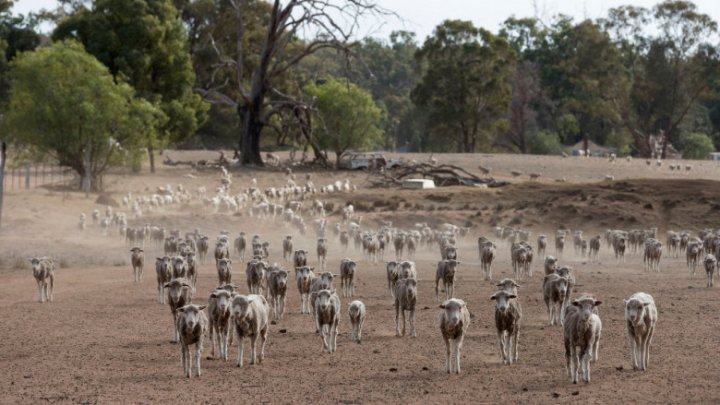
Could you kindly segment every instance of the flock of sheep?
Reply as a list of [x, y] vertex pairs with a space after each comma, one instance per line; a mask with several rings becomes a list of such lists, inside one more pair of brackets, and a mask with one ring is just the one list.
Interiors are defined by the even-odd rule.
[[[457, 270], [461, 264], [456, 241], [469, 236], [470, 229], [450, 224], [433, 227], [421, 222], [410, 229], [401, 229], [386, 220], [374, 228], [363, 224], [350, 203], [338, 210], [338, 222], [330, 225], [321, 194], [351, 192], [356, 188], [347, 181], [316, 188], [307, 176], [305, 186], [296, 186], [291, 172], [285, 186], [260, 190], [254, 181], [250, 187], [238, 193], [229, 192], [232, 182], [228, 173], [224, 172], [215, 197], [206, 197], [201, 189], [194, 197], [179, 185], [176, 192], [169, 185], [150, 197], [125, 197], [123, 203], [139, 219], [142, 213], [169, 204], [180, 204], [197, 198], [215, 211], [224, 203], [229, 211], [242, 210], [257, 220], [273, 219], [273, 223], [306, 235], [309, 223], [317, 238], [315, 249], [318, 267], [308, 266], [309, 251], [295, 248], [292, 234], [282, 239], [283, 261], [292, 266], [299, 299], [299, 313], [311, 315], [312, 326], [320, 338], [323, 352], [336, 352], [342, 298], [352, 300], [344, 310], [350, 320], [352, 340], [361, 344], [364, 322], [369, 315], [364, 302], [355, 299], [358, 262], [349, 258], [342, 259], [337, 273], [328, 272], [326, 263], [332, 240], [344, 252], [353, 246], [369, 264], [385, 262], [389, 293], [394, 302], [396, 336], [406, 335], [406, 314], [410, 325], [410, 336], [416, 337], [417, 269], [413, 260], [417, 249], [436, 249], [439, 258], [434, 285], [436, 299], [439, 303], [439, 330], [446, 347], [445, 368], [448, 373], [460, 373], [460, 351], [471, 320], [466, 302], [454, 295]], [[201, 356], [205, 336], [209, 335], [212, 357], [228, 360], [230, 346], [236, 341], [238, 346], [236, 366], [243, 367], [244, 339], [250, 340], [250, 364], [260, 364], [264, 359], [270, 324], [282, 322], [292, 273], [282, 265], [270, 261], [270, 241], [240, 232], [234, 240], [224, 231], [211, 243], [211, 238], [197, 230], [185, 233], [148, 224], [130, 228], [126, 215], [107, 208], [102, 219], [98, 209], [92, 213], [93, 223], [109, 235], [119, 235], [130, 248], [134, 282], [142, 282], [146, 248], [164, 252], [155, 261], [158, 303], [169, 305], [173, 324], [172, 342], [180, 343], [184, 376], [201, 375]], [[587, 241], [581, 231], [558, 230], [554, 237], [555, 257], [546, 254], [549, 237], [539, 234], [534, 246], [530, 243], [531, 231], [497, 226], [492, 237], [478, 237], [480, 268], [486, 280], [492, 280], [492, 265], [501, 246], [509, 250], [514, 276], [496, 282], [497, 289], [489, 298], [495, 302], [494, 315], [502, 361], [507, 365], [518, 361], [519, 336], [523, 315], [518, 293], [519, 281], [532, 279], [532, 263], [536, 253], [543, 261], [544, 275], [541, 287], [550, 325], [562, 324], [567, 370], [575, 384], [581, 371], [584, 382], [590, 382], [590, 361], [598, 361], [602, 324], [598, 308], [602, 302], [591, 294], [572, 294], [576, 283], [573, 268], [560, 265], [567, 239], [571, 239], [576, 254], [597, 261], [602, 241], [600, 234]], [[658, 315], [654, 300], [649, 294], [638, 292], [625, 300], [625, 310], [633, 367], [642, 371], [648, 368], [649, 349]], [[720, 235], [711, 230], [702, 230], [694, 238], [689, 231], [668, 232], [666, 244], [671, 255], [685, 252], [690, 273], [694, 274], [698, 262], [702, 259], [711, 287], [720, 249]], [[657, 238], [657, 228], [646, 230], [607, 230], [604, 236], [606, 245], [620, 262], [624, 262], [626, 251], [642, 252], [646, 271], [659, 271], [663, 245]], [[51, 301], [55, 266], [50, 258], [32, 258], [33, 273], [38, 283], [38, 301]], [[214, 259], [218, 285], [204, 300], [196, 292], [200, 266]], [[245, 267], [246, 293], [240, 293], [231, 252]], [[395, 260], [385, 261], [385, 252], [393, 247]], [[84, 213], [80, 217], [80, 229], [86, 229]], [[340, 293], [335, 289], [334, 280], [340, 276]]]

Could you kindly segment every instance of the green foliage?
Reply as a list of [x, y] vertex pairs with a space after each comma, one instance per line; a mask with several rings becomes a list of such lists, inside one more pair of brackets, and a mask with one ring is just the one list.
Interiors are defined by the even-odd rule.
[[449, 20], [436, 27], [433, 36], [428, 37], [416, 56], [422, 64], [424, 71], [421, 81], [412, 92], [412, 100], [427, 113], [426, 127], [434, 139], [432, 143], [453, 147], [459, 152], [472, 152], [491, 149], [494, 136], [508, 125], [504, 116], [511, 99], [511, 83], [515, 66], [515, 53], [505, 39], [494, 35], [487, 30], [475, 28], [470, 21]]
[[681, 135], [678, 141], [678, 145], [685, 159], [699, 159], [704, 160], [709, 158], [709, 154], [715, 151], [715, 148], [712, 139], [707, 135], [700, 133], [688, 133]]
[[623, 128], [619, 128], [612, 131], [608, 134], [607, 139], [606, 146], [616, 147], [618, 156], [629, 155], [631, 152], [631, 147], [633, 143], [633, 136], [628, 130]]
[[528, 136], [528, 150], [530, 154], [553, 155], [561, 154], [562, 149], [562, 145], [557, 134], [547, 131], [538, 131]]
[[168, 142], [178, 143], [192, 135], [206, 118], [207, 106], [193, 90], [195, 76], [188, 48], [187, 35], [181, 21], [177, 17], [177, 12], [170, 0], [94, 0], [91, 9], [82, 8], [59, 23], [53, 34], [53, 40], [73, 38], [84, 44], [86, 50], [107, 66], [116, 80], [128, 82], [135, 90], [136, 95], [158, 106], [167, 118], [162, 125], [157, 126], [160, 144], [148, 142], [148, 147], [157, 148]]
[[338, 162], [343, 154], [350, 149], [367, 149], [376, 146], [381, 142], [383, 133], [380, 127], [382, 112], [377, 106], [368, 92], [351, 83], [334, 79], [330, 79], [321, 84], [313, 84], [306, 86], [306, 94], [316, 98], [316, 104], [320, 123], [316, 125], [315, 135], [321, 148], [333, 150], [336, 154]]
[[11, 87], [9, 109], [5, 117], [6, 131], [11, 135], [11, 140], [20, 145], [27, 145], [51, 156], [60, 164], [72, 167], [81, 178], [87, 175], [92, 181], [91, 188], [100, 188], [101, 175], [110, 166], [125, 163], [126, 159], [138, 150], [145, 131], [154, 132], [150, 129], [155, 121], [162, 121], [162, 113], [150, 103], [140, 99], [134, 99], [133, 89], [125, 83], [116, 83], [106, 67], [91, 55], [85, 52], [81, 44], [74, 41], [63, 41], [35, 51], [22, 53], [11, 63]]

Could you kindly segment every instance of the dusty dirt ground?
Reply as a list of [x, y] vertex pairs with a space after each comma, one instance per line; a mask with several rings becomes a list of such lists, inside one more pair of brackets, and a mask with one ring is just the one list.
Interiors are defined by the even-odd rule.
[[[591, 366], [592, 383], [573, 385], [566, 374], [561, 328], [548, 326], [541, 290], [541, 259], [535, 258], [532, 278], [521, 280], [520, 296], [523, 312], [518, 363], [511, 366], [501, 364], [493, 320], [492, 283], [482, 280], [475, 241], [479, 235], [491, 237], [490, 226], [511, 224], [533, 230], [533, 235], [552, 232], [561, 225], [584, 230], [587, 239], [608, 227], [628, 229], [658, 226], [661, 241], [667, 229], [718, 227], [720, 207], [720, 172], [714, 162], [694, 162], [690, 173], [647, 167], [644, 161], [608, 163], [604, 160], [471, 155], [435, 155], [441, 162], [445, 160], [473, 169], [480, 161], [500, 177], [513, 169], [544, 172], [539, 184], [516, 179], [517, 184], [494, 190], [460, 188], [414, 191], [366, 189], [366, 173], [313, 173], [316, 185], [347, 177], [360, 186], [357, 193], [322, 198], [339, 205], [352, 200], [366, 227], [374, 228], [378, 220], [393, 219], [398, 225], [453, 223], [473, 226], [468, 237], [459, 242], [461, 267], [454, 295], [465, 300], [473, 316], [462, 353], [462, 375], [447, 375], [444, 370], [444, 345], [437, 326], [438, 309], [433, 290], [438, 248], [421, 249], [416, 258], [419, 273], [418, 338], [394, 337], [394, 314], [383, 265], [370, 263], [351, 247], [346, 253], [331, 236], [328, 269], [336, 271], [343, 256], [359, 260], [356, 294], [368, 307], [362, 345], [350, 342], [346, 298], [341, 298], [343, 310], [337, 353], [323, 355], [309, 315], [300, 315], [297, 289], [289, 288], [286, 318], [271, 326], [264, 364], [236, 368], [233, 361], [207, 360], [211, 349], [206, 338], [202, 378], [183, 379], [178, 345], [170, 344], [172, 328], [169, 307], [157, 303], [153, 259], [161, 250], [147, 247], [145, 276], [141, 284], [133, 284], [128, 248], [118, 237], [105, 236], [93, 226], [81, 233], [76, 225], [79, 212], [89, 213], [96, 205], [82, 194], [46, 188], [6, 193], [0, 245], [0, 308], [3, 314], [0, 330], [0, 403], [233, 403], [242, 402], [265, 403], [577, 403], [718, 403], [720, 395], [707, 377], [720, 375], [720, 360], [715, 337], [720, 324], [718, 288], [706, 289], [704, 275], [689, 276], [683, 259], [664, 253], [660, 274], [644, 273], [640, 254], [630, 253], [627, 263], [618, 265], [605, 245], [599, 262], [589, 262], [566, 251], [561, 262], [575, 267], [579, 291], [591, 292], [604, 302], [599, 308], [603, 326], [599, 361]], [[130, 222], [134, 225], [149, 223], [189, 231], [196, 227], [213, 238], [221, 229], [258, 235], [272, 243], [270, 261], [282, 262], [281, 241], [285, 234], [295, 235], [295, 247], [316, 250], [312, 231], [304, 239], [278, 221], [254, 221], [246, 215], [214, 214], [197, 204], [151, 213]], [[652, 348], [648, 372], [632, 372], [623, 317], [623, 300], [638, 290], [654, 295], [660, 313]], [[113, 198], [119, 201], [123, 193], [148, 194], [158, 185], [183, 183], [190, 191], [201, 185], [215, 187], [219, 173], [196, 173], [189, 179], [187, 169], [162, 167], [156, 175], [112, 175], [105, 181]], [[55, 302], [48, 304], [35, 303], [36, 285], [26, 264], [28, 256], [52, 255], [61, 266], [56, 272]], [[284, 176], [270, 170], [233, 173], [235, 191], [247, 186], [254, 177], [262, 187], [283, 184]], [[201, 264], [195, 303], [205, 302], [217, 279], [213, 263]], [[510, 275], [509, 248], [501, 244], [492, 275], [496, 280]], [[233, 278], [244, 292], [244, 265], [234, 256]], [[207, 153], [172, 152], [174, 156], [215, 156]], [[616, 182], [601, 182], [605, 174], [616, 174]], [[563, 176], [570, 182], [557, 185], [551, 179]], [[394, 258], [392, 249], [386, 250], [385, 259]], [[427, 160], [426, 154], [408, 157]], [[229, 352], [234, 360], [237, 346]]]

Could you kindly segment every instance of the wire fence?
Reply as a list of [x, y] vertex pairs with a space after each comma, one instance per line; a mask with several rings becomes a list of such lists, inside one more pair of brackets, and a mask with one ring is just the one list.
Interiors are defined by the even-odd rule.
[[3, 186], [5, 190], [19, 190], [35, 188], [50, 185], [60, 185], [75, 178], [74, 173], [70, 167], [64, 166], [44, 164], [34, 164], [28, 163], [19, 167], [9, 168], [5, 168], [4, 182]]

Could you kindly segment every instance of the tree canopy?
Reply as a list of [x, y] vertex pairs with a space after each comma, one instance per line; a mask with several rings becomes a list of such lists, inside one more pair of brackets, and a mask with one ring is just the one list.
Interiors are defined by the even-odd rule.
[[49, 154], [61, 164], [73, 168], [84, 181], [77, 185], [90, 189], [102, 188], [101, 176], [112, 165], [121, 164], [139, 149], [143, 127], [160, 112], [152, 104], [142, 99], [135, 99], [132, 87], [123, 83], [116, 83], [106, 67], [83, 49], [82, 45], [72, 40], [67, 40], [30, 52], [20, 53], [11, 64], [11, 83], [9, 107], [5, 118], [6, 130], [13, 141], [42, 153]]
[[381, 127], [382, 110], [375, 104], [370, 93], [353, 84], [338, 80], [331, 79], [318, 84], [311, 84], [306, 87], [307, 94], [315, 99], [319, 123], [314, 133], [321, 148], [334, 151], [338, 162], [346, 151], [353, 149], [366, 149], [377, 145], [381, 142], [383, 133]]

